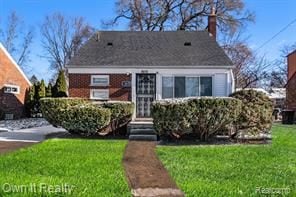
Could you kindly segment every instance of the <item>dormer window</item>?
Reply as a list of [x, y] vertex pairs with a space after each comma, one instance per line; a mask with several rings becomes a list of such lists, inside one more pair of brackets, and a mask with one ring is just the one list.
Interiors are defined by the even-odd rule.
[[4, 92], [4, 93], [15, 94], [19, 94], [20, 92], [20, 87], [15, 85], [11, 85], [5, 84], [3, 88]]
[[184, 46], [191, 46], [191, 42], [186, 42], [185, 41]]

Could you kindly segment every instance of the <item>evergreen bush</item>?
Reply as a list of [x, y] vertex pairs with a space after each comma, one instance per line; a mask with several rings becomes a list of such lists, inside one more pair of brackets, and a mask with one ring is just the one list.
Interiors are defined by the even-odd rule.
[[237, 124], [240, 131], [244, 131], [247, 134], [251, 134], [256, 135], [259, 133], [266, 133], [270, 131], [272, 125], [272, 121], [273, 103], [265, 93], [254, 90], [242, 90], [234, 93], [230, 96], [237, 99], [241, 100], [243, 104], [242, 107], [242, 113], [240, 113]]
[[96, 105], [84, 103], [85, 104], [74, 105], [76, 106], [71, 106], [65, 109], [61, 109], [59, 110], [61, 114], [63, 121], [61, 121], [61, 126], [65, 129], [72, 133], [91, 135], [96, 133], [101, 129], [105, 127], [110, 123], [111, 113], [109, 109], [104, 108], [96, 106]]
[[214, 136], [220, 131], [225, 128], [229, 128], [234, 127], [239, 114], [241, 110], [241, 101], [237, 99], [229, 98], [199, 97], [201, 98], [196, 98], [178, 99], [157, 101], [153, 103], [152, 111], [152, 115], [155, 129], [157, 133], [161, 136], [171, 136], [179, 138], [186, 134], [190, 133], [199, 136], [200, 140], [205, 141]]
[[54, 92], [53, 96], [56, 97], [67, 97], [67, 84], [65, 76], [65, 72], [64, 71], [60, 71], [58, 75], [58, 77], [56, 81], [56, 83], [54, 87]]
[[44, 98], [40, 100], [41, 105], [41, 109], [43, 117], [51, 124], [56, 127], [58, 126], [62, 126], [62, 121], [67, 121], [63, 110], [65, 110], [70, 107], [81, 104], [87, 103], [88, 102], [84, 99], [78, 98]]

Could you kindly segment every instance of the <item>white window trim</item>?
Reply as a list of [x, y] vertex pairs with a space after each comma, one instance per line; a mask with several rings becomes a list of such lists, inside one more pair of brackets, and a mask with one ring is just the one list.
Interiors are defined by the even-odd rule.
[[17, 92], [9, 92], [4, 90], [4, 93], [15, 94], [20, 94], [20, 86], [7, 84], [4, 84], [3, 88], [8, 88], [6, 87], [11, 88], [16, 88], [17, 90]]
[[[186, 77], [184, 78], [191, 77], [199, 77], [197, 78], [204, 77], [211, 77], [212, 79], [212, 97], [214, 97], [214, 79], [215, 79], [214, 75], [208, 75], [204, 74], [198, 75], [190, 75], [186, 74], [186, 75], [179, 74], [176, 74], [172, 75], [162, 75], [161, 78], [161, 86], [163, 82], [162, 83], [163, 77], [173, 77], [173, 96], [175, 96], [175, 77]], [[200, 85], [200, 78], [199, 80], [199, 95], [200, 93], [201, 88]], [[162, 95], [162, 85], [161, 88], [161, 97], [163, 100]], [[171, 98], [173, 99], [176, 97]]]
[[[90, 92], [90, 99], [95, 100], [109, 100], [109, 89], [91, 89]], [[96, 91], [99, 91], [104, 92], [108, 95], [107, 98], [103, 98], [93, 97], [93, 93]]]
[[[110, 82], [109, 75], [91, 75], [91, 84], [89, 85], [94, 86], [109, 86]], [[93, 83], [93, 79], [95, 78], [107, 78], [107, 84], [97, 83]]]

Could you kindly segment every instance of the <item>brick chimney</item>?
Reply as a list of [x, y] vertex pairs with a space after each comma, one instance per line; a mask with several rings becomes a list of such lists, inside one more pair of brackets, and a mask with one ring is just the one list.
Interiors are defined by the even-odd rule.
[[217, 25], [216, 16], [215, 9], [213, 6], [211, 9], [211, 13], [208, 17], [208, 31], [212, 37], [216, 40], [216, 31]]

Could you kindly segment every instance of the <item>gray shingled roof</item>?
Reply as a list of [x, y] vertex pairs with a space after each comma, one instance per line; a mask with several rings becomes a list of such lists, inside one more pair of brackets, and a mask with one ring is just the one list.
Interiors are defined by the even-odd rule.
[[[207, 31], [180, 31], [158, 32], [146, 32], [116, 31], [100, 31], [95, 34], [84, 46], [82, 46], [77, 55], [72, 59], [68, 65], [73, 67], [78, 66], [140, 66], [194, 66], [232, 66], [232, 63], [223, 50], [212, 37], [210, 37]], [[191, 46], [184, 46], [184, 42], [191, 43]]]

